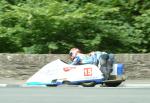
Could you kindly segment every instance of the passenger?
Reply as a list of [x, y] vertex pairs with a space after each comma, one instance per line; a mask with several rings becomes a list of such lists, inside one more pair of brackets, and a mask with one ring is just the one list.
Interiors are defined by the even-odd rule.
[[[94, 64], [98, 66], [100, 69], [100, 66], [109, 66], [109, 67], [113, 65], [115, 61], [114, 55], [111, 53], [109, 54], [105, 52], [96, 51], [94, 52], [89, 53], [91, 57], [92, 56], [94, 59]], [[106, 62], [107, 62], [107, 63], [106, 64]]]
[[94, 59], [94, 64], [98, 66], [101, 71], [104, 75], [105, 79], [109, 79], [110, 73], [112, 72], [113, 68], [113, 64], [115, 63], [115, 59], [113, 54], [109, 53], [111, 54], [109, 54], [105, 52], [95, 51], [96, 52], [91, 52], [90, 54]]

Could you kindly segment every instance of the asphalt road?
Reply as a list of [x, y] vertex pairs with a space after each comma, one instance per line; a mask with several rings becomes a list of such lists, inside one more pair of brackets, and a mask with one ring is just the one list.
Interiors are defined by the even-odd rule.
[[129, 88], [125, 87], [114, 87], [116, 88], [98, 87], [89, 88], [81, 87], [47, 87], [49, 88], [41, 87], [7, 87], [3, 88], [0, 88], [0, 103], [150, 103], [150, 87], [140, 87], [132, 88], [134, 87]]

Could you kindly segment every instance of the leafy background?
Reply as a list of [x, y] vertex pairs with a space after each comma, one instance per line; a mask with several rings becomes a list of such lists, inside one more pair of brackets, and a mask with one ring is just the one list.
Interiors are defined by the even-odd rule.
[[35, 53], [39, 54], [50, 53], [68, 53], [69, 49], [73, 47], [78, 47], [84, 52], [95, 51], [95, 50], [111, 52], [116, 53], [146, 53], [150, 52], [150, 0], [0, 0], [0, 53]]

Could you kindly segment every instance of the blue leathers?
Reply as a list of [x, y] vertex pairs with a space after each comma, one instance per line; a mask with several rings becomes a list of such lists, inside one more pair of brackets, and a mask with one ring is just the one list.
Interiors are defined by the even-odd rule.
[[84, 64], [93, 64], [94, 62], [94, 57], [87, 54], [84, 54], [78, 53], [73, 60], [71, 64], [75, 65]]
[[94, 64], [97, 65], [104, 75], [105, 79], [109, 79], [109, 76], [112, 71], [112, 68], [115, 61], [114, 56], [113, 54], [109, 54], [105, 52], [101, 52], [97, 51], [96, 52], [92, 52], [91, 55], [93, 58], [94, 56]]
[[109, 54], [105, 52], [95, 51], [96, 52], [91, 52], [90, 55], [94, 58], [94, 62], [96, 65], [98, 61], [104, 60], [111, 61], [113, 64], [114, 62], [114, 55], [113, 54]]

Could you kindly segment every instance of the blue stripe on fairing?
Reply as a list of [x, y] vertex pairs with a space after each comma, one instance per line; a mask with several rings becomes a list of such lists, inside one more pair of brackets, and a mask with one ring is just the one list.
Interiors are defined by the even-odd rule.
[[101, 79], [97, 79], [85, 80], [75, 81], [71, 81], [72, 84], [78, 84], [84, 82], [96, 82], [94, 83], [99, 84], [104, 83], [102, 82], [106, 79], [103, 78]]
[[28, 82], [30, 83], [26, 83], [26, 85], [61, 85], [63, 83], [61, 82], [52, 83], [48, 83], [36, 82]]
[[[97, 84], [101, 84], [104, 80], [104, 78], [100, 79], [98, 79], [86, 80], [74, 81], [70, 81], [72, 85], [77, 85], [83, 82], [95, 82]], [[35, 82], [28, 82], [30, 83], [26, 83], [26, 85], [31, 86], [45, 85], [62, 85], [64, 83], [61, 82], [49, 83]]]

